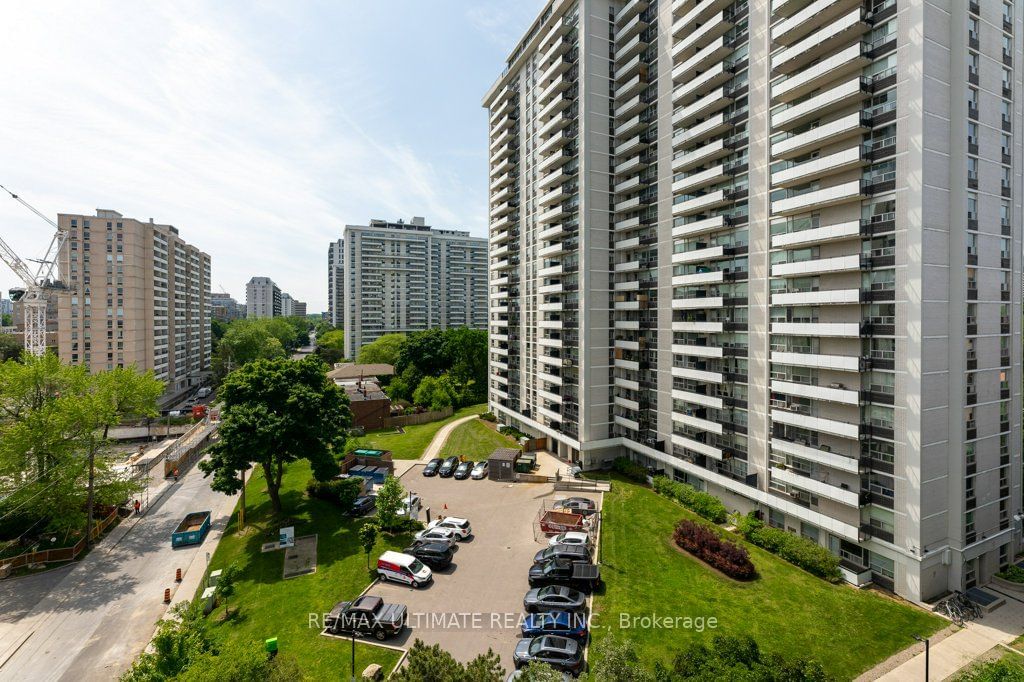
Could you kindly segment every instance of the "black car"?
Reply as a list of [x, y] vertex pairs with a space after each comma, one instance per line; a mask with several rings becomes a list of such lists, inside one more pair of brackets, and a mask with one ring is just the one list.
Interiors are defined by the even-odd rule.
[[538, 587], [546, 585], [563, 585], [590, 593], [600, 585], [600, 571], [599, 567], [586, 561], [577, 561], [567, 558], [549, 559], [544, 564], [535, 564], [529, 570], [528, 580], [531, 587]]
[[339, 602], [325, 618], [325, 628], [333, 634], [355, 633], [361, 636], [369, 634], [381, 641], [398, 634], [405, 627], [407, 619], [407, 608], [403, 605], [385, 603], [379, 596], [364, 595], [351, 602]]
[[459, 458], [455, 456], [448, 457], [450, 458], [445, 459], [438, 469], [438, 473], [440, 477], [452, 477], [459, 463]]
[[474, 462], [466, 460], [468, 461], [460, 462], [457, 466], [453, 476], [455, 479], [462, 480], [468, 478], [472, 469]]
[[432, 458], [425, 466], [422, 473], [426, 477], [431, 477], [437, 475], [439, 469], [443, 462], [443, 460], [439, 458]]
[[577, 641], [568, 638], [552, 635], [546, 635], [541, 637], [520, 640], [515, 649], [513, 657], [514, 667], [518, 669], [534, 661], [546, 663], [558, 670], [564, 671], [574, 675], [579, 674], [584, 667], [583, 649]]
[[594, 515], [597, 511], [596, 503], [588, 498], [580, 497], [570, 497], [554, 502], [553, 509], [563, 510], [584, 516]]
[[578, 561], [589, 561], [590, 557], [590, 552], [588, 547], [584, 545], [574, 545], [560, 544], [554, 546], [548, 547], [537, 552], [534, 558], [534, 564], [542, 564], [552, 559], [570, 559]]
[[524, 610], [529, 613], [556, 611], [569, 611], [573, 612], [583, 610], [586, 603], [586, 596], [581, 591], [558, 585], [549, 586], [531, 589], [524, 597]]
[[376, 495], [367, 495], [358, 497], [354, 501], [350, 513], [352, 516], [361, 516], [366, 514], [375, 508]]
[[437, 570], [443, 570], [449, 567], [452, 561], [454, 549], [445, 543], [429, 542], [416, 542], [412, 545], [404, 549], [403, 553], [413, 556], [432, 569]]

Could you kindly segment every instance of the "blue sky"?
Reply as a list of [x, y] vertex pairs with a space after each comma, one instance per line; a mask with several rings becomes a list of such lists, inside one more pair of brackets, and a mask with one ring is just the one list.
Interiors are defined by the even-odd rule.
[[[164, 3], [10, 3], [5, 7], [0, 116], [0, 181], [50, 216], [63, 212], [90, 213], [97, 207], [114, 209], [129, 217], [174, 224], [185, 239], [212, 254], [214, 286], [244, 300], [244, 284], [252, 275], [266, 275], [317, 312], [326, 307], [326, 249], [345, 223], [363, 223], [371, 217], [396, 219], [422, 215], [434, 226], [464, 228], [479, 236], [486, 235], [486, 112], [479, 106], [483, 95], [503, 68], [503, 60], [544, 4], [539, 0], [349, 0], [332, 2], [186, 2]], [[49, 238], [49, 227], [6, 196], [0, 196], [0, 234], [24, 257], [39, 257]], [[5, 292], [16, 280], [0, 265], [0, 286]]]

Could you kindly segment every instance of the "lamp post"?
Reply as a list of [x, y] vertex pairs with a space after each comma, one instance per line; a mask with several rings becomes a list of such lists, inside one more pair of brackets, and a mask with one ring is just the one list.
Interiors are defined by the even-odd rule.
[[924, 654], [925, 656], [925, 667], [924, 678], [925, 682], [928, 682], [929, 678], [929, 652], [930, 646], [929, 638], [923, 638], [917, 635], [913, 635], [914, 639], [920, 642], [924, 642], [925, 650]]
[[355, 682], [357, 678], [356, 677], [355, 645], [355, 630], [353, 629], [351, 636], [351, 678], [353, 682]]

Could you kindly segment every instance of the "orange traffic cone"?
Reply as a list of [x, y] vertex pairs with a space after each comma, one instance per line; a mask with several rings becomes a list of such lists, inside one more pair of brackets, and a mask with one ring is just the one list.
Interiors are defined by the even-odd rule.
[[447, 506], [445, 503], [443, 506], [443, 510], [447, 510]]
[[182, 573], [180, 568], [176, 568], [175, 581], [181, 583], [182, 581]]
[[164, 589], [164, 602], [165, 604], [169, 604], [171, 600], [171, 592], [169, 588]]

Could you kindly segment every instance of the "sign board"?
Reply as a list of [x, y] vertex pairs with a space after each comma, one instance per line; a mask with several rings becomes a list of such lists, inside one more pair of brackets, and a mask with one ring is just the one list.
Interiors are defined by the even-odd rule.
[[293, 547], [295, 542], [295, 534], [294, 527], [286, 527], [280, 529], [279, 540], [279, 546], [283, 548]]

